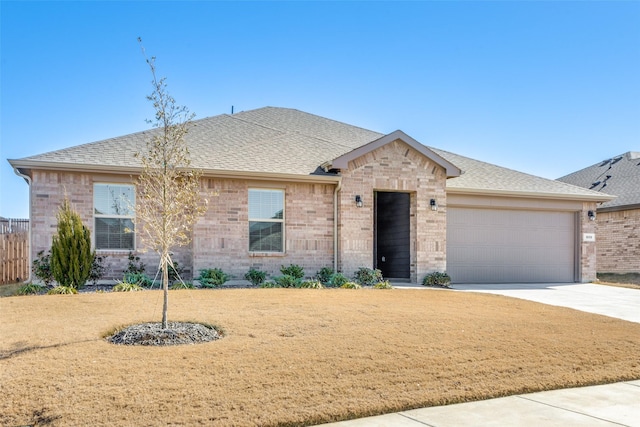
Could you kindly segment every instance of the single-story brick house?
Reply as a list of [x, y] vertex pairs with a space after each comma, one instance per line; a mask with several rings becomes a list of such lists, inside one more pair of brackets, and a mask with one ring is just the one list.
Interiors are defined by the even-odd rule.
[[615, 196], [616, 198], [599, 205], [597, 209], [597, 229], [596, 233], [598, 258], [597, 263], [597, 271], [604, 273], [640, 273], [640, 152], [627, 152], [587, 167], [558, 179], [560, 181]]
[[[251, 266], [276, 275], [281, 265], [300, 264], [310, 276], [326, 265], [351, 276], [359, 267], [379, 267], [386, 277], [416, 282], [429, 272], [446, 270], [456, 282], [587, 282], [595, 279], [596, 270], [595, 223], [588, 220], [588, 211], [595, 211], [597, 203], [609, 201], [611, 196], [568, 184], [533, 176], [422, 145], [402, 131], [383, 134], [292, 109], [268, 107], [230, 115], [226, 114], [194, 121], [187, 137], [194, 167], [204, 170], [200, 192], [210, 200], [208, 212], [194, 227], [192, 245], [175, 250], [174, 257], [196, 275], [199, 269], [218, 267], [240, 279]], [[121, 277], [129, 252], [144, 250], [139, 235], [134, 230], [135, 212], [123, 208], [122, 199], [136, 197], [131, 178], [141, 170], [134, 153], [145, 150], [145, 142], [155, 130], [151, 130], [9, 161], [30, 186], [32, 256], [49, 247], [56, 225], [56, 212], [66, 192], [85, 223], [91, 228], [96, 251], [106, 256], [112, 276]], [[153, 254], [142, 255], [149, 265], [157, 261]]]

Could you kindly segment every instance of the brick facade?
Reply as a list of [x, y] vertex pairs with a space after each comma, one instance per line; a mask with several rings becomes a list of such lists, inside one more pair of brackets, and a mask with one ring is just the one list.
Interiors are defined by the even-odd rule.
[[[132, 180], [129, 176], [115, 175], [97, 175], [86, 173], [75, 173], [56, 171], [47, 171], [35, 170], [32, 175], [31, 192], [31, 241], [31, 254], [32, 260], [36, 259], [38, 252], [47, 251], [51, 248], [52, 238], [57, 230], [57, 213], [65, 195], [69, 198], [72, 208], [79, 214], [84, 225], [90, 229], [92, 234], [92, 243], [95, 239], [93, 233], [94, 228], [93, 205], [93, 183], [108, 183], [131, 184]], [[104, 263], [106, 270], [104, 279], [113, 281], [122, 279], [124, 271], [127, 267], [129, 251], [100, 250], [96, 254], [106, 257]], [[137, 234], [135, 255], [140, 256], [142, 262], [146, 264], [148, 274], [154, 277], [160, 258], [153, 252], [143, 251], [141, 235]], [[174, 259], [182, 266], [186, 266], [186, 275], [191, 276], [190, 248], [182, 248], [175, 251]]]
[[[364, 155], [350, 162], [348, 170], [342, 171], [342, 186], [339, 196], [339, 269], [347, 275], [351, 275], [360, 267], [373, 267], [374, 239], [374, 192], [379, 191], [405, 192], [410, 194], [411, 248], [410, 276], [413, 283], [420, 279], [428, 272], [446, 270], [446, 174], [444, 168], [436, 164], [399, 139]], [[361, 195], [364, 204], [362, 208], [355, 207], [355, 195]], [[432, 211], [429, 205], [430, 198], [436, 199], [439, 207], [437, 211]]]
[[[196, 274], [201, 269], [218, 267], [238, 279], [242, 279], [245, 273], [252, 267], [266, 272], [270, 275], [280, 275], [281, 265], [297, 264], [303, 267], [307, 276], [313, 276], [321, 267], [333, 267], [333, 195], [335, 184], [291, 183], [205, 178], [202, 182], [201, 193], [209, 198], [209, 208], [205, 216], [195, 226], [193, 244], [196, 249], [193, 255], [193, 263]], [[248, 192], [250, 188], [283, 189], [285, 193], [285, 253], [249, 253]]]
[[[337, 228], [338, 270], [350, 277], [360, 267], [374, 267], [374, 194], [380, 191], [410, 194], [410, 280], [417, 283], [429, 272], [446, 270], [447, 195], [445, 169], [400, 140], [396, 140], [349, 161], [348, 168], [341, 171], [341, 181], [337, 195], [338, 215], [336, 228], [334, 213], [334, 195], [338, 183], [309, 183], [204, 177], [200, 187], [201, 195], [209, 200], [208, 212], [194, 225], [192, 245], [174, 250], [174, 259], [186, 268], [184, 277], [190, 279], [202, 269], [219, 267], [236, 279], [241, 279], [250, 268], [257, 268], [271, 275], [279, 275], [280, 266], [294, 264], [304, 267], [307, 276], [312, 276], [321, 268], [334, 266], [334, 229]], [[132, 183], [130, 176], [33, 170], [31, 183], [32, 259], [42, 250], [48, 250], [57, 225], [56, 214], [65, 194], [86, 225], [93, 231], [93, 183]], [[285, 253], [249, 253], [248, 191], [252, 188], [283, 189], [285, 197]], [[640, 245], [619, 237], [623, 231], [637, 240], [640, 229], [640, 210], [598, 214], [598, 249], [601, 255], [598, 271], [618, 271], [627, 265], [631, 271], [639, 271]], [[583, 282], [594, 280], [596, 271], [596, 243], [580, 240], [580, 277]], [[128, 251], [99, 251], [99, 255], [106, 255], [107, 279], [120, 280], [127, 265]], [[158, 255], [144, 251], [144, 242], [138, 231], [135, 252], [147, 266], [147, 272], [153, 277], [158, 264]], [[588, 210], [595, 210], [595, 203], [583, 203], [579, 226], [581, 233], [596, 233], [596, 222], [586, 220]], [[612, 257], [620, 261], [615, 267], [602, 267]], [[362, 196], [363, 208], [356, 207], [355, 195]], [[438, 209], [434, 211], [429, 204], [430, 198], [437, 201]]]
[[585, 202], [579, 216], [579, 228], [582, 234], [578, 237], [580, 242], [580, 281], [583, 283], [591, 282], [596, 280], [597, 262], [599, 256], [598, 252], [597, 235], [596, 242], [589, 241], [585, 241], [584, 234], [595, 234], [597, 227], [596, 221], [592, 221], [588, 219], [588, 211], [596, 211], [596, 203], [589, 203]]
[[597, 271], [604, 273], [640, 273], [640, 209], [632, 209], [607, 212], [598, 212], [597, 219], [597, 246], [598, 254]]

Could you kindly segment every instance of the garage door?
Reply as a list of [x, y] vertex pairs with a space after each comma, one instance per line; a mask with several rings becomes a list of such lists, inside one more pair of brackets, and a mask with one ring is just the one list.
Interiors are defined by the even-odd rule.
[[447, 270], [454, 283], [501, 283], [574, 282], [576, 261], [575, 214], [571, 212], [558, 212], [462, 208], [449, 207], [447, 214]]

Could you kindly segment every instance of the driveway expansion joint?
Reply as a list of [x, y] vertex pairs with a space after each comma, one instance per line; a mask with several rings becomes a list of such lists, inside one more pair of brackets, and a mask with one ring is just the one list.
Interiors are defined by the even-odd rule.
[[400, 412], [397, 414], [411, 420], [412, 421], [419, 424], [430, 427], [438, 427], [435, 425], [426, 423], [420, 420], [414, 418], [410, 416], [405, 413], [401, 412]]
[[561, 406], [554, 405], [544, 402], [539, 401], [522, 395], [518, 395], [514, 397], [521, 399], [529, 401], [535, 403], [544, 405], [550, 407], [568, 412], [574, 413], [580, 415], [590, 418], [605, 422], [615, 425], [625, 427], [634, 427], [629, 425], [616, 422], [606, 419], [594, 416], [586, 413], [565, 408]]

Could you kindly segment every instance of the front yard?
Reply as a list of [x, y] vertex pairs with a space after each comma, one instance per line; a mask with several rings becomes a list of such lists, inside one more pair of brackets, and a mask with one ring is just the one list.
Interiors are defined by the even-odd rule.
[[640, 324], [500, 296], [437, 290], [375, 290], [224, 289], [170, 291], [169, 320], [203, 321], [221, 327], [226, 335], [220, 340], [205, 344], [174, 347], [129, 347], [110, 344], [102, 337], [116, 326], [161, 319], [162, 292], [158, 291], [0, 298], [0, 425], [269, 425], [307, 425], [420, 407], [502, 396], [511, 394], [640, 378]]

